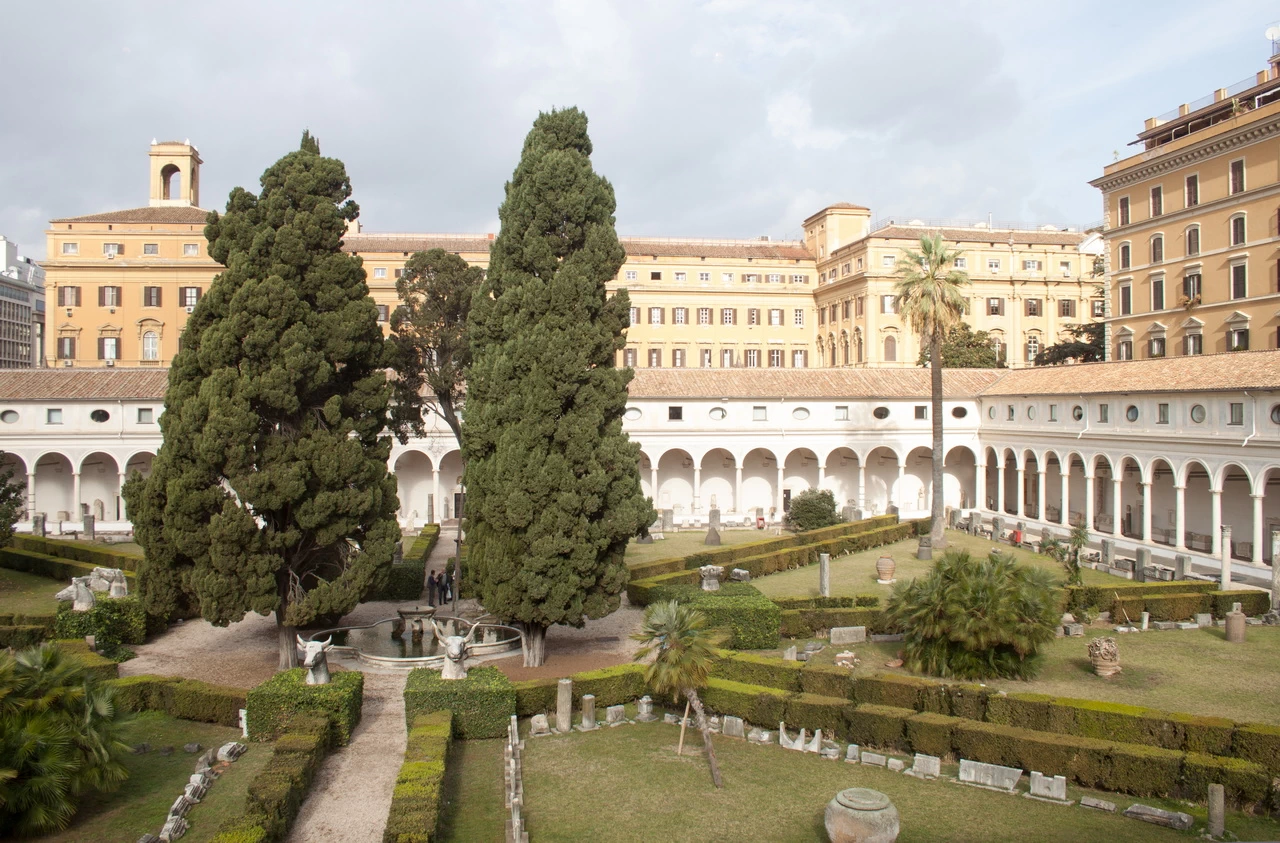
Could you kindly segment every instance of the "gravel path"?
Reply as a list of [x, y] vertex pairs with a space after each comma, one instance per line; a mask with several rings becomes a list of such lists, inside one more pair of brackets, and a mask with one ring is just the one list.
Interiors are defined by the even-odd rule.
[[286, 843], [328, 843], [340, 840], [346, 843], [381, 843], [396, 777], [402, 764], [407, 741], [403, 692], [407, 673], [380, 673], [366, 672], [362, 716], [349, 744], [336, 750], [326, 759], [315, 779]]

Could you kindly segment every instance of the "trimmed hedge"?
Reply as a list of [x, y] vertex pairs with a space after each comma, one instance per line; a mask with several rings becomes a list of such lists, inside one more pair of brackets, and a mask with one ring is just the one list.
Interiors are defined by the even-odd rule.
[[135, 571], [141, 556], [85, 542], [62, 540], [20, 534], [13, 536], [11, 546], [17, 549], [84, 563], [93, 567], [120, 568], [128, 574]]
[[943, 757], [951, 753], [953, 742], [953, 732], [958, 725], [965, 721], [961, 718], [930, 712], [921, 712], [907, 717], [905, 724], [906, 739], [913, 752]]
[[787, 699], [785, 720], [794, 728], [799, 727], [807, 729], [811, 732], [821, 729], [824, 737], [831, 738], [847, 738], [850, 732], [849, 721], [849, 713], [853, 706], [847, 699], [808, 693], [800, 693]]
[[434, 547], [438, 541], [440, 533], [440, 524], [430, 524], [423, 527], [418, 535], [403, 554], [404, 562], [425, 562]]
[[1064, 596], [1064, 611], [1073, 613], [1089, 609], [1100, 611], [1114, 611], [1113, 604], [1117, 598], [1129, 598], [1153, 596], [1159, 596], [1167, 594], [1209, 593], [1216, 589], [1216, 584], [1212, 582], [1185, 581], [1137, 583], [1118, 581], [1116, 585], [1099, 586], [1095, 585], [1069, 586], [1062, 589]]
[[854, 677], [848, 668], [831, 665], [823, 665], [812, 663], [806, 663], [800, 674], [800, 691], [828, 697], [835, 697], [848, 701], [854, 699]]
[[[67, 583], [74, 577], [89, 576], [98, 564], [78, 561], [47, 554], [24, 550], [11, 546], [0, 548], [0, 567], [46, 577]], [[134, 593], [136, 586], [136, 575], [133, 570], [124, 569], [130, 593]], [[121, 567], [112, 563], [111, 567]]]
[[900, 628], [893, 624], [883, 610], [876, 608], [815, 608], [813, 609], [786, 609], [781, 612], [781, 634], [786, 637], [801, 638], [809, 638], [833, 627], [850, 626], [865, 626], [870, 634], [892, 634], [901, 632]]
[[96, 647], [109, 657], [116, 657], [123, 645], [145, 643], [147, 627], [147, 614], [138, 597], [111, 598], [101, 595], [95, 601], [94, 608], [86, 612], [75, 611], [70, 602], [60, 602], [54, 625], [53, 636], [63, 639], [82, 638], [86, 635], [94, 634]]
[[721, 650], [719, 659], [712, 665], [710, 676], [743, 684], [761, 686], [789, 692], [798, 692], [802, 690], [802, 675], [804, 663], [749, 653], [739, 653], [729, 650]]
[[1234, 756], [1260, 764], [1266, 768], [1274, 775], [1280, 775], [1280, 726], [1261, 724], [1240, 724], [1234, 732], [1232, 746]]
[[642, 664], [625, 664], [592, 671], [582, 672], [572, 675], [573, 685], [573, 697], [575, 705], [580, 706], [582, 697], [587, 694], [594, 694], [597, 709], [613, 705], [618, 705], [638, 699], [646, 693], [645, 675], [646, 666]]
[[1209, 784], [1218, 783], [1224, 785], [1227, 798], [1236, 807], [1267, 804], [1271, 790], [1271, 777], [1262, 765], [1237, 758], [1226, 758], [1197, 753], [1187, 753], [1183, 760], [1180, 786], [1182, 795], [1197, 802], [1203, 799]]
[[701, 693], [702, 700], [707, 708], [720, 714], [738, 716], [752, 723], [770, 726], [786, 719], [788, 702], [791, 694], [781, 690], [716, 678], [711, 678]]
[[452, 741], [452, 716], [448, 710], [416, 717], [409, 732], [404, 761], [397, 776], [383, 837], [384, 843], [427, 843], [437, 838], [442, 796], [442, 786]]
[[1242, 612], [1248, 616], [1258, 616], [1263, 615], [1270, 611], [1270, 593], [1266, 591], [1246, 590], [1233, 590], [1231, 591], [1214, 591], [1209, 593], [1213, 615], [1217, 618], [1225, 618], [1226, 614], [1231, 610], [1232, 604], [1238, 602], [1242, 604]]
[[331, 724], [334, 745], [346, 745], [361, 717], [364, 677], [360, 671], [338, 671], [331, 673], [331, 683], [324, 685], [305, 685], [306, 668], [295, 668], [276, 674], [250, 691], [246, 699], [248, 729], [252, 740], [261, 741], [272, 740], [284, 732], [293, 731], [290, 722], [303, 714], [324, 716]]
[[851, 709], [849, 713], [850, 741], [865, 747], [905, 750], [907, 746], [905, 738], [907, 720], [916, 714], [912, 709], [889, 706], [869, 704], [861, 704]]
[[21, 624], [0, 626], [0, 649], [6, 648], [12, 648], [16, 650], [36, 645], [45, 640], [49, 632], [48, 628], [42, 625], [31, 625]]
[[57, 614], [28, 615], [20, 614], [0, 614], [0, 626], [21, 626], [28, 625], [41, 626], [47, 628], [51, 634]]
[[511, 715], [516, 714], [516, 692], [509, 679], [495, 667], [480, 667], [469, 669], [466, 679], [442, 680], [440, 671], [423, 668], [410, 670], [404, 693], [407, 724], [413, 724], [418, 716], [446, 709], [452, 711], [452, 727], [456, 736], [462, 739], [498, 738], [506, 735]]
[[387, 582], [381, 589], [375, 590], [366, 596], [367, 600], [407, 601], [417, 601], [421, 595], [425, 582], [426, 573], [425, 562], [405, 562], [392, 565], [388, 572]]
[[180, 719], [212, 723], [232, 727], [239, 726], [239, 711], [246, 707], [247, 692], [239, 688], [220, 686], [174, 676], [138, 675], [112, 680], [109, 684], [114, 688], [117, 704], [132, 712], [155, 710]]
[[112, 680], [118, 677], [119, 667], [118, 663], [91, 651], [83, 639], [59, 640], [54, 642], [60, 650], [75, 658], [85, 670], [89, 674], [100, 680]]
[[314, 777], [329, 749], [333, 730], [329, 718], [321, 714], [298, 714], [288, 723], [287, 730], [276, 739], [272, 757], [250, 784], [243, 814], [226, 820], [211, 839], [211, 843], [270, 843], [284, 839], [305, 798]]
[[861, 608], [879, 608], [881, 601], [880, 595], [875, 594], [860, 594], [850, 597], [784, 598], [773, 598], [774, 602], [778, 604], [782, 609], [838, 609]]
[[781, 609], [748, 583], [726, 583], [716, 592], [707, 592], [694, 585], [663, 585], [652, 588], [653, 600], [673, 600], [691, 606], [706, 615], [708, 628], [728, 631], [726, 646], [736, 649], [753, 650], [775, 648], [778, 643], [778, 632], [781, 620]]
[[527, 717], [537, 714], [551, 712], [555, 710], [557, 702], [558, 684], [558, 679], [536, 679], [518, 681], [512, 683], [516, 701], [516, 713], [521, 717]]

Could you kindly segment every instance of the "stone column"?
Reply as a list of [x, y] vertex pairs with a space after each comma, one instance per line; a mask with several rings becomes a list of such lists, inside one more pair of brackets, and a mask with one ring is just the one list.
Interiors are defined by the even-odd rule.
[[1264, 495], [1252, 495], [1253, 508], [1252, 541], [1253, 546], [1251, 560], [1252, 564], [1260, 567], [1263, 563], [1263, 511]]
[[826, 479], [825, 474], [825, 465], [821, 464], [818, 467], [818, 488], [822, 489]]
[[819, 553], [819, 586], [820, 596], [825, 598], [830, 596], [830, 553]]
[[655, 506], [659, 506], [660, 498], [658, 483], [658, 472], [657, 463], [654, 462], [651, 469], [651, 480], [652, 496]]
[[589, 731], [597, 728], [595, 712], [595, 696], [591, 694], [586, 694], [581, 698], [582, 708], [582, 720], [581, 727], [582, 731]]
[[1151, 543], [1152, 525], [1151, 494], [1151, 482], [1141, 482], [1142, 504], [1143, 510], [1140, 534], [1142, 542]]
[[1060, 472], [1061, 493], [1060, 498], [1060, 516], [1059, 523], [1065, 526], [1069, 526], [1069, 515], [1070, 511], [1069, 498], [1069, 491], [1070, 467], [1068, 460], [1067, 472]]
[[889, 500], [901, 510], [903, 508], [904, 496], [903, 492], [905, 473], [905, 457], [899, 458], [898, 469], [898, 474], [896, 487], [897, 493], [896, 498], [891, 494]]
[[986, 467], [984, 463], [975, 464], [975, 495], [976, 499], [974, 503], [975, 508], [979, 510], [986, 510]]
[[1228, 590], [1231, 584], [1232, 573], [1231, 568], [1231, 557], [1232, 525], [1225, 525], [1220, 528], [1221, 563], [1222, 565], [1221, 590]]
[[1047, 471], [1042, 468], [1037, 473], [1037, 518], [1043, 521], [1048, 521], [1046, 505], [1047, 501], [1046, 486]]
[[1119, 470], [1112, 478], [1113, 494], [1112, 508], [1113, 514], [1113, 534], [1116, 536], [1122, 536], [1121, 526], [1122, 520], [1122, 491], [1121, 487], [1123, 474], [1123, 470]]
[[1185, 496], [1186, 486], [1176, 484], [1175, 488], [1175, 548], [1179, 550], [1186, 550], [1185, 539]]
[[34, 472], [27, 472], [27, 483], [26, 494], [28, 505], [28, 518], [33, 517], [37, 511], [36, 490], [36, 476]]
[[1025, 466], [1019, 465], [1016, 470], [1017, 475], [1016, 510], [1016, 514], [1018, 518], [1025, 518], [1025, 501], [1027, 494]]
[[1005, 510], [1005, 465], [1002, 458], [997, 466], [997, 479], [996, 512], [1004, 514]]
[[1210, 783], [1208, 787], [1208, 816], [1207, 831], [1209, 836], [1215, 839], [1221, 839], [1225, 833], [1225, 792], [1224, 785], [1217, 783]]
[[1094, 486], [1095, 478], [1093, 474], [1085, 473], [1085, 497], [1084, 516], [1086, 529], [1091, 532], [1095, 530], [1095, 509], [1094, 505], [1095, 499], [1095, 488]]
[[867, 514], [869, 508], [866, 501], [865, 464], [859, 458], [858, 477], [858, 509]]
[[1272, 610], [1280, 610], [1280, 530], [1272, 530], [1270, 536], [1272, 556], [1271, 604]]
[[692, 505], [692, 512], [697, 514], [700, 510], [700, 497], [701, 475], [701, 470], [700, 466], [695, 465], [694, 470], [693, 496]]
[[440, 492], [440, 469], [434, 468], [432, 473], [433, 475], [433, 495], [432, 500], [433, 518], [435, 524], [443, 524], [443, 510]]
[[1211, 555], [1215, 557], [1220, 556], [1221, 550], [1222, 505], [1221, 500], [1222, 491], [1218, 489], [1210, 489], [1211, 499]]
[[742, 498], [743, 470], [741, 465], [736, 465], [735, 495], [733, 511], [737, 513], [745, 513], [746, 511], [743, 505]]
[[119, 507], [118, 520], [127, 520], [127, 506], [123, 496], [123, 487], [127, 480], [126, 474], [123, 471], [119, 473], [119, 489], [118, 493], [119, 503]]
[[559, 680], [557, 690], [556, 731], [563, 734], [572, 730], [572, 679], [564, 678]]
[[776, 503], [776, 517], [780, 522], [784, 515], [783, 496], [784, 474], [785, 469], [783, 463], [779, 460], [777, 474]]
[[72, 509], [70, 512], [70, 521], [81, 521], [81, 474], [77, 471], [73, 471], [73, 494]]

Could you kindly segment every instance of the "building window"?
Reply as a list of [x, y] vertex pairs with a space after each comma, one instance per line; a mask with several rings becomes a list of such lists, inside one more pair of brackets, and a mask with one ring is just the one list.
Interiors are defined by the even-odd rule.
[[1199, 194], [1198, 175], [1193, 175], [1186, 176], [1184, 194], [1186, 207], [1192, 207], [1199, 204]]
[[373, 271], [373, 277], [376, 279], [386, 279], [386, 267], [376, 267]]
[[1060, 317], [1069, 318], [1074, 318], [1076, 313], [1076, 304], [1075, 300], [1065, 299], [1061, 299], [1059, 305]]
[[993, 316], [1002, 315], [1004, 314], [1004, 298], [987, 298], [987, 304], [988, 314]]
[[1164, 309], [1164, 276], [1157, 276], [1151, 279], [1151, 310], [1156, 311]]
[[1069, 277], [1071, 274], [1071, 261], [1060, 261], [1060, 267], [1061, 275], [1064, 277]]
[[1039, 272], [1042, 268], [1042, 262], [1038, 260], [1023, 260], [1023, 268], [1024, 272]]
[[896, 362], [896, 338], [893, 336], [886, 336], [884, 340], [884, 362]]
[[655, 348], [648, 349], [648, 366], [651, 368], [661, 368], [661, 349]]
[[881, 295], [881, 313], [886, 314], [895, 314], [898, 312], [896, 295]]
[[[767, 279], [768, 283], [782, 283], [782, 278], [783, 278], [781, 274], [768, 274]], [[846, 263], [846, 275], [847, 273], [847, 265]]]
[[382, 323], [387, 323], [389, 316], [389, 306], [384, 304], [376, 304], [377, 312], [377, 322]]
[[753, 421], [767, 421], [767, 407], [765, 406], [758, 405], [752, 407], [752, 415]]
[[1094, 318], [1103, 318], [1105, 315], [1105, 300], [1101, 299], [1091, 300], [1091, 313]]
[[636, 325], [640, 323], [639, 314], [640, 312], [638, 307], [633, 306], [629, 308], [629, 325]]
[[783, 351], [780, 349], [770, 349], [768, 355], [769, 367], [774, 368], [780, 368], [784, 367], [784, 360]]
[[403, 268], [396, 268], [393, 273], [394, 279], [399, 279], [403, 276], [404, 270]]
[[1133, 360], [1133, 342], [1128, 340], [1117, 343], [1117, 359], [1124, 361]]
[[802, 327], [805, 323], [804, 316], [804, 310], [801, 308], [796, 308], [793, 312], [793, 325]]
[[[180, 289], [180, 304], [185, 307], [194, 307], [199, 301], [201, 294], [201, 288], [197, 287], [185, 287]], [[383, 317], [380, 321], [387, 321]]]
[[1131, 423], [1135, 422], [1139, 419], [1140, 411], [1136, 405], [1130, 405], [1126, 408], [1125, 415], [1126, 419]]
[[1241, 351], [1248, 350], [1249, 346], [1249, 328], [1233, 328], [1228, 331], [1229, 350], [1234, 351]]
[[1130, 315], [1132, 312], [1132, 286], [1129, 284], [1122, 284], [1119, 289], [1119, 295], [1120, 299], [1119, 306], [1119, 315]]
[[1037, 317], [1041, 316], [1041, 299], [1027, 299], [1025, 302], [1025, 315], [1031, 317]]
[[1230, 162], [1229, 193], [1232, 195], [1242, 192], [1246, 189], [1245, 180], [1245, 167], [1243, 158]]
[[1206, 418], [1206, 411], [1203, 405], [1199, 404], [1194, 404], [1190, 409], [1190, 418], [1193, 423], [1200, 424], [1204, 422]]
[[744, 356], [745, 366], [749, 368], [758, 368], [760, 365], [760, 353], [758, 349], [747, 349]]
[[154, 410], [151, 408], [138, 408], [137, 413], [137, 423], [142, 424], [150, 424], [154, 423]]
[[1197, 333], [1184, 336], [1184, 353], [1189, 356], [1199, 355], [1203, 353], [1203, 338], [1201, 334]]
[[1048, 409], [1048, 422], [1058, 422], [1058, 404], [1049, 404]]
[[146, 361], [155, 361], [159, 359], [159, 338], [157, 332], [149, 331], [143, 334], [142, 341], [142, 359]]
[[1080, 405], [1074, 405], [1072, 412], [1072, 417], [1076, 422], [1084, 420], [1084, 408]]
[[829, 311], [830, 317], [829, 321], [834, 323], [837, 319], [838, 308], [836, 304], [831, 304]]
[[683, 406], [668, 406], [668, 421], [679, 421], [683, 420]]
[[[744, 273], [742, 279], [744, 283], [759, 283], [759, 275], [755, 273]], [[834, 274], [834, 269], [832, 271]]]
[[700, 349], [700, 365], [704, 368], [712, 368], [712, 349]]
[[1230, 269], [1231, 285], [1231, 299], [1237, 299], [1245, 298], [1247, 295], [1247, 267], [1245, 263], [1232, 264]]
[[673, 308], [673, 324], [682, 325], [687, 324], [687, 308], [683, 307]]
[[820, 326], [825, 324], [826, 311], [825, 307], [820, 307], [817, 309], [818, 323]]
[[73, 360], [76, 356], [76, 339], [73, 337], [59, 337], [57, 340], [57, 358], [63, 360]]
[[638, 274], [636, 270], [625, 270], [625, 280], [630, 281], [634, 281], [638, 279]]
[[1169, 403], [1159, 403], [1157, 406], [1157, 424], [1169, 424]]
[[1239, 426], [1244, 424], [1244, 404], [1241, 402], [1229, 402], [1229, 424], [1235, 426]]
[[664, 308], [658, 307], [651, 307], [649, 310], [649, 324], [657, 325], [658, 324], [663, 324], [664, 320]]
[[1238, 215], [1231, 218], [1230, 223], [1230, 246], [1236, 246], [1244, 245], [1246, 241], [1245, 219], [1244, 215]]
[[735, 325], [736, 310], [733, 308], [722, 308], [721, 313], [721, 325]]
[[990, 273], [998, 273], [1000, 270], [1001, 260], [992, 258], [987, 260], [987, 268]]
[[1189, 227], [1186, 232], [1186, 252], [1187, 256], [1196, 256], [1200, 254], [1200, 230], [1198, 225]]
[[792, 353], [792, 368], [807, 368], [807, 350], [799, 349], [794, 349]]
[[699, 272], [698, 279], [700, 283], [709, 283], [711, 280], [711, 272]]
[[686, 272], [678, 271], [674, 273], [674, 280], [677, 282], [686, 282]]
[[99, 305], [109, 307], [119, 307], [121, 302], [122, 288], [117, 286], [103, 286], [99, 288]]
[[119, 359], [119, 339], [116, 337], [99, 337], [98, 342], [98, 359], [112, 361]]
[[662, 271], [650, 271], [650, 281], [662, 281]]
[[1166, 356], [1166, 339], [1163, 337], [1154, 337], [1149, 342], [1148, 356], [1152, 358], [1162, 358]]
[[153, 243], [149, 243], [143, 245], [143, 254], [146, 256], [157, 256], [159, 252], [158, 244]]
[[1034, 363], [1036, 358], [1040, 351], [1040, 343], [1037, 336], [1031, 336], [1028, 340], [1026, 347], [1026, 361], [1029, 363]]
[[962, 270], [967, 269], [967, 257], [956, 257], [953, 262], [954, 268]]
[[[793, 274], [791, 277], [791, 283], [804, 284], [808, 284], [808, 276], [801, 274]], [[859, 268], [861, 268], [861, 259], [859, 259]]]
[[849, 421], [849, 407], [846, 405], [837, 405], [834, 409], [834, 420], [839, 421]]
[[729, 283], [733, 282], [734, 278], [734, 273], [730, 272], [722, 272], [722, 282]]
[[623, 352], [623, 363], [624, 367], [636, 368], [637, 363], [637, 350], [634, 348], [626, 348]]
[[1163, 211], [1163, 195], [1161, 186], [1156, 186], [1151, 188], [1150, 193], [1150, 208], [1152, 217], [1156, 217], [1162, 215]]
[[1016, 414], [1015, 406], [1011, 404], [1007, 406], [1007, 419], [1011, 421], [1015, 420]]
[[891, 268], [896, 265], [896, 258], [892, 255], [887, 254], [882, 256], [882, 267]]
[[1183, 288], [1184, 304], [1189, 303], [1193, 303], [1201, 294], [1201, 275], [1198, 273], [1192, 273], [1184, 276]]
[[850, 299], [845, 299], [841, 304], [842, 318], [847, 320], [850, 316]]
[[760, 324], [760, 310], [756, 308], [748, 308], [748, 325], [755, 326]]
[[708, 307], [703, 307], [698, 309], [698, 325], [712, 325], [712, 309]]
[[770, 309], [769, 314], [769, 326], [782, 326], [783, 322], [783, 309]]
[[63, 286], [58, 288], [58, 306], [72, 307], [73, 306], [80, 306], [81, 300], [80, 287], [76, 286]]
[[1109, 423], [1109, 404], [1103, 403], [1098, 405], [1098, 423]]
[[49, 408], [46, 412], [46, 424], [63, 424], [62, 409]]
[[104, 256], [112, 257], [125, 254], [124, 244], [120, 243], [103, 243], [102, 250]]
[[143, 288], [143, 305], [147, 307], [160, 307], [162, 302], [162, 289], [159, 287], [150, 286]]
[[61, 248], [61, 254], [70, 256], [78, 254], [78, 243], [72, 242], [63, 242]]
[[199, 245], [192, 243], [190, 244], [184, 244], [183, 251], [184, 256], [190, 257], [199, 255]]
[[855, 317], [861, 318], [864, 314], [864, 297], [859, 297], [855, 299]]
[[685, 349], [673, 349], [672, 354], [672, 366], [675, 368], [684, 368], [686, 364]]
[[721, 355], [721, 368], [732, 368], [734, 365], [734, 350], [727, 348], [722, 350]]
[[928, 420], [928, 405], [914, 405], [914, 418], [917, 420]]
[[1163, 236], [1154, 236], [1151, 241], [1151, 263], [1159, 263], [1163, 262]]
[[1127, 243], [1123, 243], [1119, 246], [1118, 255], [1119, 269], [1128, 269], [1131, 265], [1131, 246]]

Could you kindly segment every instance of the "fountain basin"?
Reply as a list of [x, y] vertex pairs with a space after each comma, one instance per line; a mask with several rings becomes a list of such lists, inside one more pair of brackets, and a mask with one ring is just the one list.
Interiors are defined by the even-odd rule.
[[[363, 664], [387, 668], [407, 670], [420, 667], [441, 669], [445, 661], [444, 644], [437, 639], [433, 626], [428, 622], [420, 639], [415, 641], [409, 621], [414, 617], [432, 618], [419, 608], [400, 612], [398, 616], [367, 625], [335, 628], [314, 633], [309, 639], [318, 641], [333, 636], [332, 654], [353, 658]], [[474, 622], [459, 617], [435, 615], [433, 619], [443, 626], [451, 622], [458, 634], [465, 635], [474, 625], [479, 627], [474, 640], [468, 646], [468, 661], [504, 655], [521, 649], [521, 632], [514, 627], [498, 623]]]

